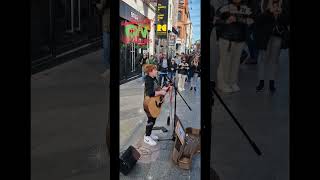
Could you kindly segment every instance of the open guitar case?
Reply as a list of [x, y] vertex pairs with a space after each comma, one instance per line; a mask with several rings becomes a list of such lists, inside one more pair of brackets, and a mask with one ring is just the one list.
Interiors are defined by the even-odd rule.
[[[185, 134], [185, 135], [184, 139], [179, 138], [179, 137], [175, 139], [175, 143], [172, 156], [173, 162], [181, 168], [187, 170], [191, 169], [193, 156], [198, 153], [200, 153], [201, 147], [200, 129], [192, 128], [193, 127], [189, 127], [185, 129], [184, 128]], [[174, 117], [178, 119], [178, 120], [181, 124], [177, 116]], [[182, 129], [183, 127], [181, 123]]]

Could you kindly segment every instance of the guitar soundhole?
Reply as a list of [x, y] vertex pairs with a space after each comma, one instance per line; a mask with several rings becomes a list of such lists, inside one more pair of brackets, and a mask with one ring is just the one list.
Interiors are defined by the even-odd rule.
[[158, 103], [157, 101], [155, 102], [157, 107], [160, 108], [162, 103]]

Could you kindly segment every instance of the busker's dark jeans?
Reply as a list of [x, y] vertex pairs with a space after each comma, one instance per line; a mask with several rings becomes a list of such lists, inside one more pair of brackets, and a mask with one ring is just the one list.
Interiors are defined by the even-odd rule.
[[145, 132], [146, 136], [150, 136], [152, 132], [152, 130], [154, 126], [156, 119], [157, 118], [149, 117], [148, 118], [148, 119], [146, 127], [146, 134]]

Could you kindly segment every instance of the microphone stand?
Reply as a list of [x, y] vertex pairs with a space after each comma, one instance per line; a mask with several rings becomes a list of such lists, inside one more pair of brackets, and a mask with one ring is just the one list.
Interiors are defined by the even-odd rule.
[[[220, 96], [215, 89], [215, 82], [211, 81], [211, 87], [212, 91], [217, 97], [225, 109], [232, 118], [238, 127], [247, 139], [254, 150], [257, 154], [258, 156], [262, 155], [262, 153], [253, 140], [251, 139], [242, 126], [230, 110], [226, 105]], [[212, 99], [211, 98], [212, 102], [213, 102], [213, 99]], [[213, 98], [213, 95], [212, 97]]]
[[192, 111], [191, 107], [188, 104], [180, 93], [177, 89], [176, 84], [175, 86], [175, 81], [173, 84], [172, 80], [167, 77], [167, 75], [163, 76], [168, 80], [169, 83], [172, 83], [175, 91], [175, 98], [174, 113], [174, 121], [173, 126], [172, 137], [168, 139], [158, 139], [158, 141], [163, 141], [170, 140], [175, 141], [175, 135], [174, 131], [175, 133], [176, 123], [176, 104], [177, 100], [176, 102], [177, 92], [187, 106], [190, 111]]

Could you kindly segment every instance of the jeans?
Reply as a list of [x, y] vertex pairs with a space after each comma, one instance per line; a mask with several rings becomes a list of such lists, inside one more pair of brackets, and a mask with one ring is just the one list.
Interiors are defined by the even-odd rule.
[[192, 74], [191, 70], [188, 70], [187, 77], [187, 81], [190, 82], [191, 82], [191, 78], [193, 77], [193, 72]]
[[[163, 83], [165, 86], [166, 84], [166, 82], [167, 80], [165, 76], [169, 73], [160, 72], [159, 79], [160, 84], [162, 87]], [[162, 79], [164, 79], [164, 80], [162, 85]]]
[[103, 52], [104, 50], [103, 54], [104, 52], [103, 56], [104, 54], [103, 59], [103, 63], [106, 68], [109, 68], [110, 66], [110, 33], [106, 32], [103, 32]]
[[148, 117], [148, 121], [147, 122], [145, 134], [146, 136], [150, 136], [152, 132], [152, 130], [155, 124], [156, 118], [150, 117]]
[[259, 55], [258, 65], [259, 69], [259, 80], [274, 80], [276, 79], [277, 71], [279, 63], [279, 59], [281, 50], [281, 45], [282, 39], [278, 37], [272, 36], [271, 36], [266, 50], [260, 50]]
[[173, 81], [175, 80], [172, 78], [175, 78], [175, 73], [177, 72], [168, 72], [168, 78], [169, 78]]
[[143, 65], [141, 69], [142, 69], [142, 80], [145, 80], [146, 73], [144, 71]]
[[196, 87], [198, 78], [198, 73], [194, 73], [191, 81], [191, 87]]
[[249, 37], [251, 37], [247, 39], [247, 45], [250, 53], [250, 57], [255, 60], [257, 60], [259, 52], [259, 51], [256, 47], [255, 39], [252, 38], [254, 38], [253, 33], [252, 34], [251, 33]]

